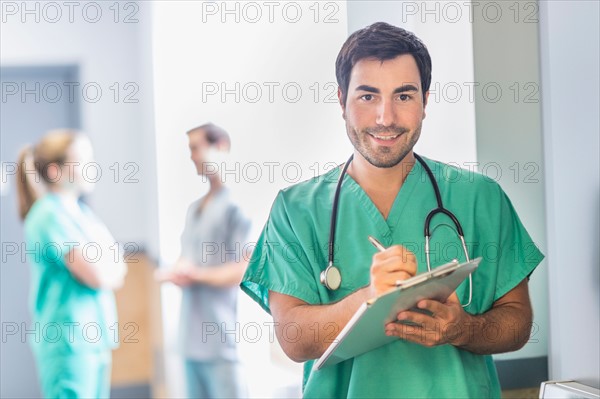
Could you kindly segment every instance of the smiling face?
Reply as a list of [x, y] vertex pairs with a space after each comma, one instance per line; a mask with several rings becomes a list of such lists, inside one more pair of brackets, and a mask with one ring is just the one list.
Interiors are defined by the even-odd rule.
[[355, 64], [351, 71], [346, 104], [342, 103], [341, 91], [339, 95], [348, 135], [356, 151], [372, 165], [381, 168], [390, 168], [396, 166], [411, 152], [420, 135], [422, 122], [425, 116], [425, 104], [423, 100], [419, 70], [412, 55], [404, 54], [390, 60], [383, 61], [370, 58], [362, 59]]

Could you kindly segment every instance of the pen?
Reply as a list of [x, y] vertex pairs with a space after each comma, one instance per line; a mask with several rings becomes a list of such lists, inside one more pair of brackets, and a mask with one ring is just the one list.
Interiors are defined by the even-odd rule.
[[[386, 249], [378, 240], [373, 237], [369, 235], [368, 238], [369, 241], [381, 252], [386, 250]], [[396, 287], [400, 287], [401, 286], [403, 282], [401, 280], [397, 280], [395, 284]]]
[[368, 238], [369, 241], [381, 252], [386, 250], [386, 249], [378, 240], [373, 237], [369, 235]]

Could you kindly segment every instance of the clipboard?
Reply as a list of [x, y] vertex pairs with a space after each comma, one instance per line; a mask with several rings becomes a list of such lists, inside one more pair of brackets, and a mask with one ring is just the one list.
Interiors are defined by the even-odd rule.
[[336, 364], [397, 340], [396, 337], [385, 336], [384, 325], [397, 319], [397, 314], [401, 311], [413, 308], [422, 299], [433, 299], [444, 302], [456, 289], [478, 266], [482, 258], [480, 257], [461, 264], [456, 260], [434, 269], [429, 272], [422, 273], [404, 281], [395, 289], [370, 300], [362, 304], [337, 337], [315, 364], [314, 368], [318, 370], [324, 367]]

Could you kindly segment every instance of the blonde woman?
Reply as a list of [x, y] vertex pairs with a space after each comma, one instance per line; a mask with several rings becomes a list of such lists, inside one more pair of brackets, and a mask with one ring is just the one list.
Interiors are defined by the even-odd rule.
[[116, 309], [113, 291], [122, 285], [126, 268], [118, 253], [113, 237], [104, 225], [79, 198], [94, 187], [85, 173], [93, 163], [93, 151], [89, 138], [72, 130], [50, 131], [38, 143], [23, 150], [19, 158], [18, 185], [20, 216], [24, 220], [26, 248], [35, 248], [35, 253], [28, 253], [27, 259], [31, 266], [31, 281], [30, 304], [34, 324], [43, 332], [42, 339], [30, 342], [36, 360], [42, 393], [48, 398], [108, 398], [110, 386], [111, 352], [118, 343]]

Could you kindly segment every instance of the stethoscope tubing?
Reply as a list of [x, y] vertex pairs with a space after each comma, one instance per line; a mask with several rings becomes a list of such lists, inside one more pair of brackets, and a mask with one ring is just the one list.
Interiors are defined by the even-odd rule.
[[[341, 189], [345, 175], [349, 166], [353, 159], [353, 153], [346, 162], [340, 173], [334, 195], [330, 225], [328, 252], [328, 265], [326, 270], [321, 273], [321, 281], [328, 289], [333, 290], [338, 289], [341, 282], [341, 274], [334, 263], [335, 232], [337, 225], [337, 216]], [[431, 170], [422, 157], [414, 153], [415, 158], [422, 166], [425, 170], [431, 183], [436, 199], [437, 207], [427, 214], [424, 225], [425, 251], [427, 267], [428, 271], [431, 271], [429, 246], [431, 234], [430, 227], [431, 221], [435, 215], [440, 213], [449, 217], [455, 226], [463, 248], [467, 262], [470, 260], [464, 237], [464, 233], [461, 224], [453, 213], [444, 207], [439, 187]], [[330, 271], [334, 271], [336, 276], [339, 276], [340, 281], [335, 284], [329, 284], [328, 277]], [[469, 275], [469, 302], [462, 307], [470, 306], [472, 299], [472, 275]]]

